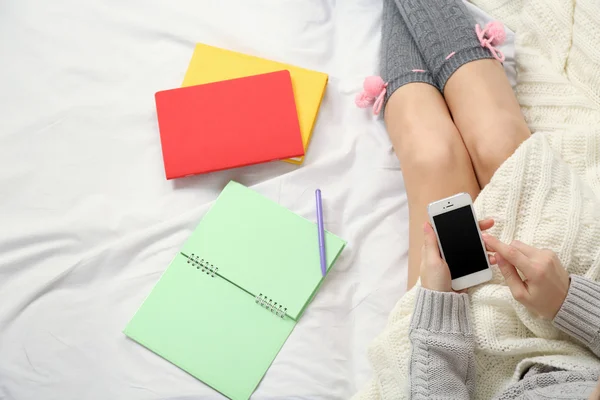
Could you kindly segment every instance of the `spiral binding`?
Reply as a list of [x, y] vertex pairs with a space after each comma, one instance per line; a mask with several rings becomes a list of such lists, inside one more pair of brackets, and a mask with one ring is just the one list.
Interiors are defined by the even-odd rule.
[[[287, 312], [287, 308], [261, 293], [255, 297], [255, 303], [276, 315], [277, 317], [284, 318]], [[218, 267], [216, 267], [198, 255], [193, 253], [187, 257], [187, 263], [192, 265], [202, 272], [204, 272], [212, 277], [218, 274]]]
[[255, 303], [261, 306], [270, 311], [280, 318], [284, 318], [287, 312], [287, 308], [271, 299], [261, 293], [255, 297]]
[[212, 264], [196, 255], [193, 252], [188, 258], [187, 263], [192, 265], [196, 267], [196, 269], [200, 270], [213, 278], [218, 272], [218, 267], [216, 267]]

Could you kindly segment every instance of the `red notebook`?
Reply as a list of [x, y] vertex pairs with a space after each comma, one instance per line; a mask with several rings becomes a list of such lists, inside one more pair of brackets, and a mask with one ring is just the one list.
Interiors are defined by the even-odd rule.
[[165, 170], [167, 179], [175, 178], [282, 159], [304, 156], [304, 152], [290, 75], [288, 70], [205, 84], [157, 92], [155, 96]]

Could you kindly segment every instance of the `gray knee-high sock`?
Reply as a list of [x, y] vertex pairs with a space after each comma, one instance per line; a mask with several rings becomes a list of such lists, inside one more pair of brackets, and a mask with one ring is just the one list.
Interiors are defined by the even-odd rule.
[[394, 0], [407, 27], [414, 39], [424, 60], [438, 87], [443, 91], [449, 77], [460, 67], [469, 62], [492, 57], [489, 51], [481, 46], [475, 30], [475, 21], [461, 0]]
[[393, 92], [405, 84], [415, 82], [423, 82], [435, 86], [433, 78], [429, 72], [425, 62], [422, 57], [413, 38], [407, 28], [393, 0], [383, 0], [381, 52], [380, 63], [381, 76], [384, 81], [388, 83], [385, 101], [386, 102]]

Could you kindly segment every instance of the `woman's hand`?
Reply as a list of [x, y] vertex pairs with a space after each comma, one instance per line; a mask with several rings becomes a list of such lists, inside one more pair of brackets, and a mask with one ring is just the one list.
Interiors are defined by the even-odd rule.
[[[515, 240], [509, 245], [503, 243], [492, 235], [483, 234], [484, 241], [489, 250], [496, 252], [495, 257], [497, 263], [514, 298], [532, 312], [546, 319], [553, 320], [560, 309], [567, 295], [570, 284], [569, 274], [562, 266], [555, 253], [546, 249], [537, 249]], [[524, 275], [525, 280], [521, 279], [517, 271], [518, 270]]]
[[[422, 248], [421, 257], [420, 274], [422, 287], [431, 290], [445, 292], [452, 292], [452, 281], [449, 269], [447, 263], [441, 257], [435, 233], [429, 222], [424, 223], [424, 243]], [[484, 231], [491, 228], [494, 224], [493, 219], [487, 219], [479, 222], [480, 229]]]
[[594, 391], [589, 398], [589, 400], [600, 400], [600, 379], [599, 377], [598, 383]]

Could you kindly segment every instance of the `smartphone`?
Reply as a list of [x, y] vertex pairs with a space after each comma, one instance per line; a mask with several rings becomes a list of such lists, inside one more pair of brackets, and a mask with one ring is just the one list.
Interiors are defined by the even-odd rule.
[[457, 291], [491, 280], [492, 273], [479, 226], [473, 210], [471, 196], [467, 193], [461, 193], [429, 204], [428, 211], [431, 223], [436, 234], [441, 255], [448, 265], [452, 280], [452, 288]]

